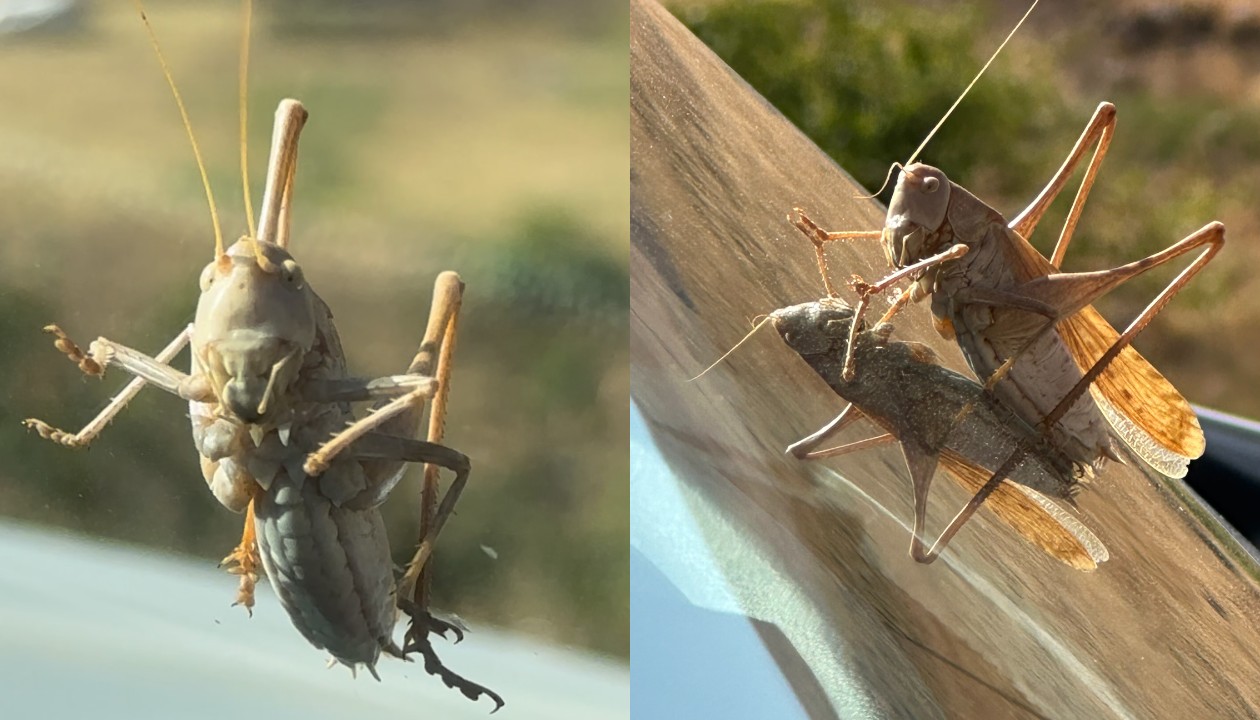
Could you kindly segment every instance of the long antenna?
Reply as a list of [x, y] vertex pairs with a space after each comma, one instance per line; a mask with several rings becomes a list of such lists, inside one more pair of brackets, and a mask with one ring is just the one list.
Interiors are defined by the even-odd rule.
[[247, 123], [248, 113], [247, 105], [248, 75], [252, 14], [252, 0], [242, 0], [243, 10], [243, 22], [239, 72], [239, 91], [240, 159], [245, 210], [249, 237], [256, 237], [256, 228], [250, 190], [248, 163]]
[[753, 328], [738, 342], [710, 365], [694, 377], [686, 382], [693, 382], [702, 377], [722, 362], [753, 336], [758, 331], [772, 319], [768, 315], [755, 324]]
[[215, 259], [224, 256], [224, 246], [220, 222], [215, 201], [207, 173], [185, 106], [153, 29], [147, 17], [142, 0], [133, 0], [167, 82], [172, 92], [180, 113], [182, 121], [192, 148], [206, 195], [210, 211], [215, 237]]
[[964, 90], [925, 138], [919, 146], [905, 163], [906, 166], [911, 165], [934, 135], [939, 130], [969, 92], [983, 75], [1024, 23], [1040, 0], [1034, 0], [1023, 16]]

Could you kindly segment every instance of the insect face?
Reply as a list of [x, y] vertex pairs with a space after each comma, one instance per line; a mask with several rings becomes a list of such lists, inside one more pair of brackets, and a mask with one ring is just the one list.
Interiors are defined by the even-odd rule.
[[274, 418], [283, 418], [287, 411], [281, 398], [290, 397], [289, 389], [301, 369], [303, 358], [313, 345], [317, 331], [313, 303], [299, 266], [287, 251], [271, 243], [242, 239], [203, 270], [192, 345], [196, 362], [204, 369], [223, 408], [245, 424], [266, 424]]
[[944, 223], [950, 196], [950, 182], [941, 170], [921, 163], [915, 163], [907, 167], [900, 173], [888, 210], [883, 236], [884, 250], [893, 267], [902, 268], [932, 254], [936, 234]]
[[854, 309], [837, 299], [828, 298], [822, 301], [805, 303], [780, 309], [770, 314], [772, 325], [788, 345], [807, 360], [812, 356], [830, 354], [838, 351], [842, 354], [849, 335], [854, 313]]

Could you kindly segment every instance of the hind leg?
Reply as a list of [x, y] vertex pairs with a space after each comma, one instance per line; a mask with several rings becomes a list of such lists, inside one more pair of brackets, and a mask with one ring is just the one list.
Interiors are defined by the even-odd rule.
[[462, 628], [435, 617], [427, 608], [426, 567], [437, 538], [450, 516], [467, 481], [470, 465], [468, 458], [461, 453], [436, 443], [373, 433], [357, 443], [352, 451], [356, 460], [392, 460], [404, 462], [422, 462], [426, 464], [426, 479], [432, 471], [435, 486], [438, 467], [454, 471], [456, 476], [439, 504], [435, 487], [433, 508], [423, 524], [421, 540], [399, 583], [398, 606], [409, 618], [402, 651], [404, 656], [417, 651], [423, 658], [426, 671], [439, 677], [447, 686], [458, 690], [468, 698], [475, 700], [484, 695], [496, 702], [496, 709], [504, 704], [502, 699], [494, 692], [457, 674], [444, 666], [430, 642], [430, 634], [438, 634], [445, 638], [448, 631], [454, 634], [456, 643], [463, 638]]

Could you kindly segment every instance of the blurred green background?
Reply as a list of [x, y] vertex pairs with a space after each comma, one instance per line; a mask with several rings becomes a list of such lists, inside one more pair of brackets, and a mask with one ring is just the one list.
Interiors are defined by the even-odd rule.
[[[1260, 364], [1252, 360], [1260, 335], [1260, 308], [1255, 267], [1260, 257], [1260, 209], [1254, 199], [1260, 176], [1260, 16], [1252, 4], [1235, 0], [1121, 0], [1109, 3], [1059, 0], [1043, 3], [920, 156], [1010, 218], [1030, 202], [1060, 164], [1102, 99], [1118, 105], [1118, 128], [1064, 265], [1067, 270], [1102, 269], [1147, 256], [1217, 218], [1227, 225], [1227, 247], [1134, 343], [1193, 402], [1244, 415], [1260, 416], [1260, 394], [1244, 390], [1260, 386]], [[893, 162], [906, 160], [1027, 9], [1028, 1], [674, 0], [666, 4], [713, 50], [865, 186], [877, 190]], [[1121, 328], [1176, 274], [1162, 269], [1120, 287], [1096, 305]], [[1033, 243], [1049, 254], [1075, 190], [1072, 184], [1039, 227]]]
[[[397, 372], [411, 359], [423, 331], [434, 275], [456, 269], [467, 282], [446, 439], [473, 459], [473, 476], [435, 555], [434, 604], [476, 624], [491, 624], [622, 658], [628, 656], [627, 319], [628, 118], [627, 9], [623, 2], [483, 2], [265, 3], [256, 7], [249, 98], [251, 167], [257, 208], [273, 111], [281, 97], [299, 97], [312, 114], [301, 141], [292, 246], [312, 285], [334, 310], [352, 370], [364, 376]], [[28, 415], [77, 431], [126, 380], [116, 373], [101, 381], [85, 378], [55, 351], [40, 327], [55, 320], [84, 345], [99, 334], [153, 353], [193, 317], [199, 272], [212, 255], [212, 236], [199, 181], [175, 108], [131, 2], [78, 2], [64, 15], [31, 30], [0, 35], [0, 227], [0, 514], [216, 561], [236, 544], [242, 519], [220, 507], [204, 486], [181, 401], [146, 390], [89, 450], [70, 451], [27, 434], [18, 423]], [[150, 1], [147, 10], [190, 110], [230, 240], [245, 230], [238, 165], [236, 82], [241, 18], [237, 2]], [[385, 504], [397, 559], [408, 558], [415, 539], [418, 471]], [[224, 604], [234, 599], [235, 578], [223, 575]], [[270, 598], [262, 597], [258, 612], [280, 612]]]

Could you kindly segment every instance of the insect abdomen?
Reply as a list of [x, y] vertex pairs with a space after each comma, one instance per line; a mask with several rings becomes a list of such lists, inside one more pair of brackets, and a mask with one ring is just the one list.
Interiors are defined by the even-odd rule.
[[256, 500], [257, 541], [267, 577], [296, 628], [317, 648], [327, 649], [338, 661], [353, 668], [360, 662], [372, 669], [382, 650], [400, 654], [391, 637], [395, 619], [395, 586], [387, 537], [381, 516], [376, 509], [352, 510], [335, 506], [319, 492], [318, 482], [307, 477], [294, 483], [286, 471], [280, 471], [269, 490]]

